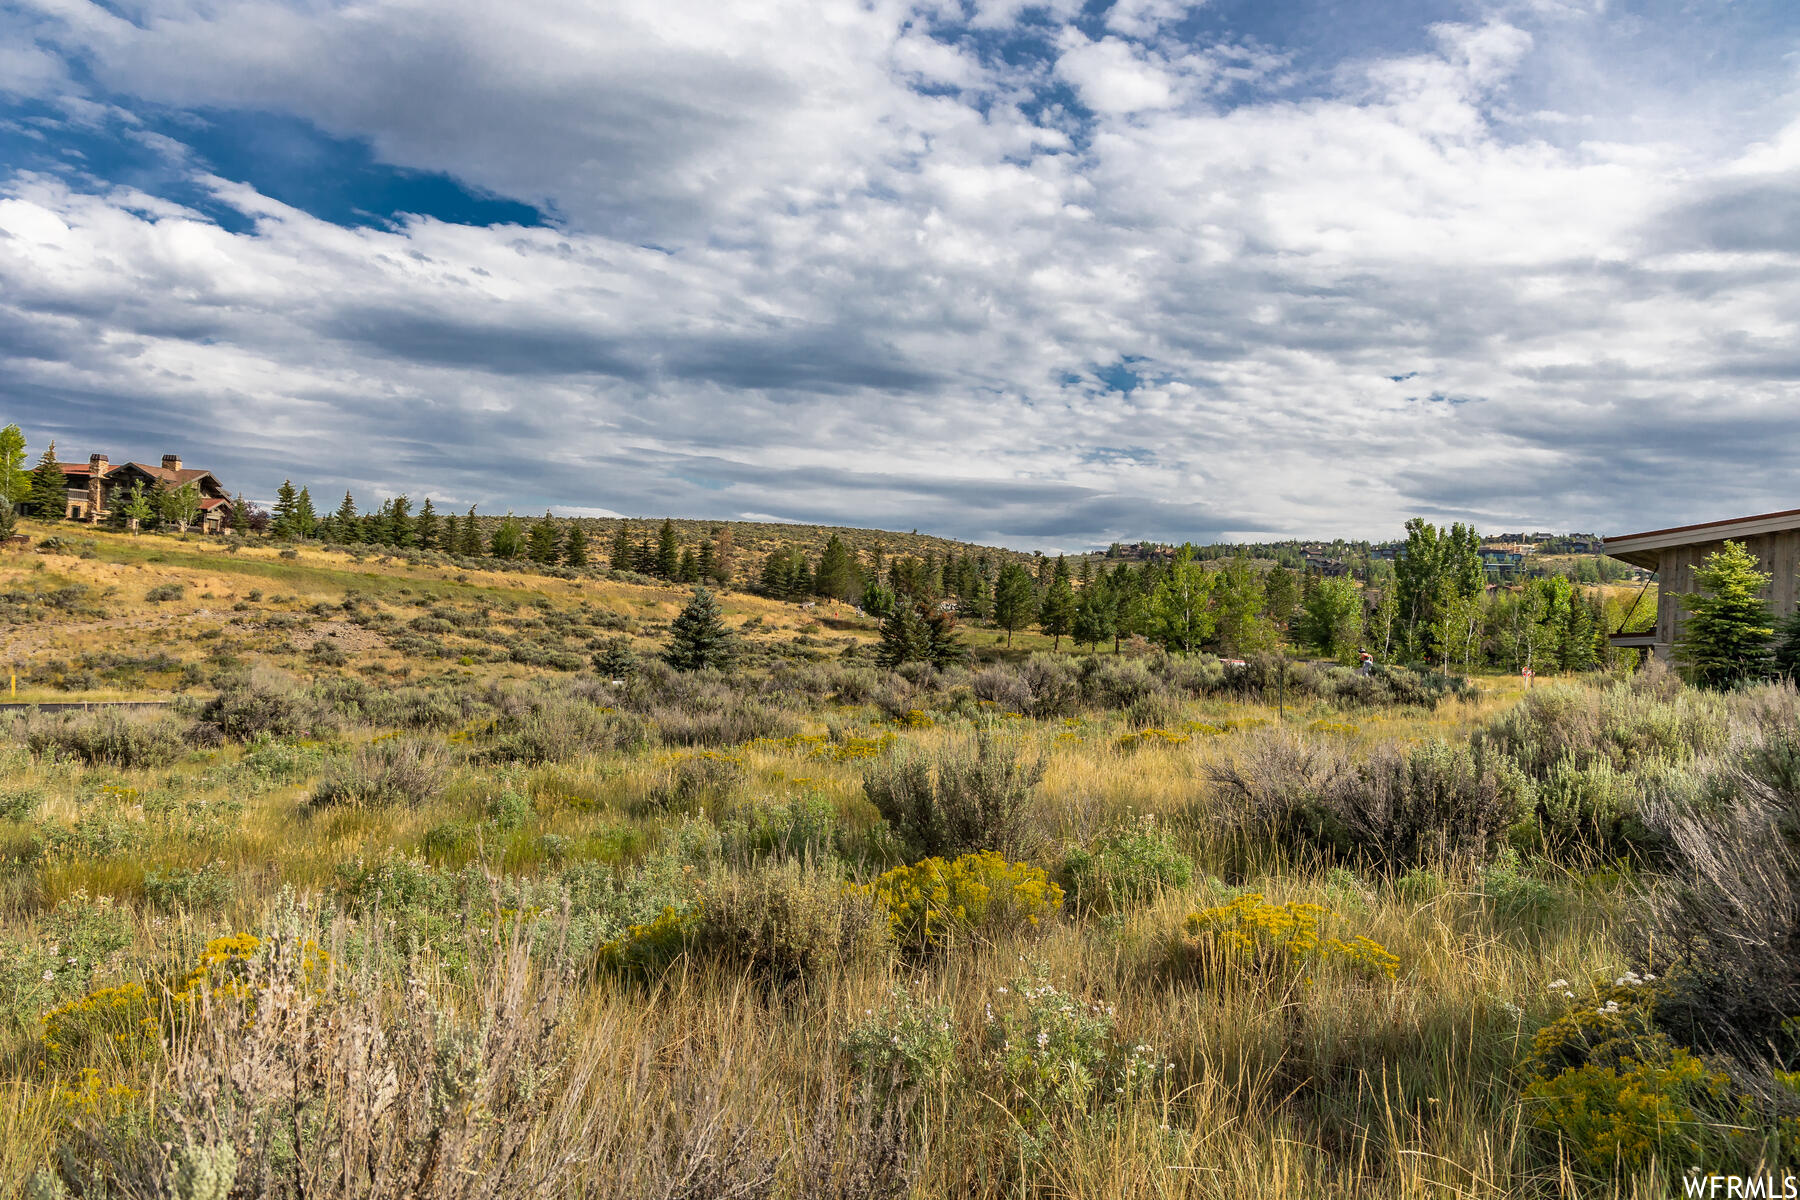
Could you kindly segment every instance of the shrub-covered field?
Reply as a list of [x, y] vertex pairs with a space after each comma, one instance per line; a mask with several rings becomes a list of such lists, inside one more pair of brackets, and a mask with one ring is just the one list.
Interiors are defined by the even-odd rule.
[[[1787, 686], [1717, 696], [1685, 689], [1664, 673], [1542, 681], [1531, 692], [1410, 673], [1150, 655], [1028, 655], [948, 669], [877, 670], [863, 655], [764, 650], [733, 674], [673, 671], [655, 658], [630, 589], [549, 591], [508, 608], [455, 590], [507, 586], [391, 565], [370, 582], [307, 575], [305, 562], [256, 601], [199, 577], [152, 606], [213, 605], [271, 644], [169, 644], [155, 684], [178, 696], [166, 710], [14, 714], [0, 735], [0, 1191], [38, 1196], [1154, 1197], [1664, 1196], [1689, 1168], [1753, 1174], [1794, 1165], [1800, 1102], [1800, 698]], [[104, 588], [57, 601], [90, 568], [62, 563], [31, 629], [107, 619]], [[578, 670], [500, 655], [423, 653], [408, 636], [464, 650], [498, 625], [493, 645], [571, 646]], [[343, 664], [296, 644], [328, 620], [380, 640], [338, 637]], [[728, 606], [728, 621], [780, 627], [784, 606]], [[665, 622], [680, 594], [642, 588]]]

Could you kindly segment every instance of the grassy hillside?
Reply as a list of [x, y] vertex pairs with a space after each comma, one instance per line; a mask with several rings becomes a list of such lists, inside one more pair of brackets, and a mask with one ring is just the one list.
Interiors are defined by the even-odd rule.
[[[3, 651], [35, 694], [175, 699], [165, 710], [0, 716], [0, 1194], [170, 1196], [1444, 1197], [1663, 1196], [1689, 1170], [1788, 1170], [1800, 1126], [1788, 1016], [1800, 1011], [1795, 937], [1800, 700], [1790, 687], [1719, 697], [1688, 691], [1664, 675], [1459, 685], [1387, 669], [1368, 677], [1302, 664], [1281, 680], [1203, 656], [1010, 655], [951, 670], [874, 668], [868, 620], [729, 593], [725, 616], [751, 646], [736, 673], [673, 673], [652, 657], [685, 593], [673, 587], [475, 571], [340, 553], [99, 534], [52, 552], [0, 555]], [[641, 659], [616, 682], [586, 661], [621, 637]]]

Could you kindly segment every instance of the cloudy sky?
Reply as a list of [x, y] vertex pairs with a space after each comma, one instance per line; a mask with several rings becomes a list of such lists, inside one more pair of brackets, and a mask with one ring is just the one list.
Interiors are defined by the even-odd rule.
[[1531, 0], [1496, 4], [1363, 0], [918, 0], [166, 0], [0, 0], [0, 417], [73, 457], [151, 458], [172, 450], [259, 498], [288, 476], [322, 494], [431, 496], [449, 507], [804, 520], [922, 530], [1023, 547], [1072, 548], [1136, 537], [1390, 536], [1413, 514], [1501, 528], [1632, 530], [1800, 505], [1800, 9], [1790, 0]]

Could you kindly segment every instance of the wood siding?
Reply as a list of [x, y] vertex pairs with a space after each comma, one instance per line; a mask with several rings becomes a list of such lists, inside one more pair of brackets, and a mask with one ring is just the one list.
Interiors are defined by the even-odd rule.
[[[1724, 540], [1717, 540], [1661, 549], [1658, 576], [1659, 603], [1655, 650], [1659, 658], [1668, 659], [1687, 613], [1676, 597], [1695, 590], [1694, 571], [1711, 554], [1723, 549]], [[1759, 559], [1761, 569], [1772, 573], [1773, 577], [1765, 595], [1777, 620], [1793, 612], [1800, 597], [1800, 529], [1737, 539]]]

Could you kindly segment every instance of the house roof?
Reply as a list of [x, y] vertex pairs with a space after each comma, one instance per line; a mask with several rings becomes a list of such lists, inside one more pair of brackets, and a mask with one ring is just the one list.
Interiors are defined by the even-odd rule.
[[131, 462], [126, 465], [141, 471], [158, 480], [178, 486], [213, 476], [209, 470], [185, 468], [178, 471], [136, 462]]
[[[178, 471], [167, 469], [161, 466], [137, 462], [109, 463], [102, 473], [104, 477], [111, 477], [128, 468], [140, 472], [154, 480], [179, 487], [188, 483], [210, 478], [218, 482], [213, 473], [205, 469], [185, 468]], [[66, 477], [88, 478], [91, 474], [91, 464], [86, 462], [76, 463], [60, 463], [56, 464]]]
[[200, 502], [200, 509], [207, 510], [223, 506], [228, 507], [232, 504], [229, 499], [221, 497], [203, 498]]
[[1800, 529], [1800, 509], [1775, 512], [1654, 530], [1604, 539], [1602, 549], [1609, 556], [1652, 570], [1659, 568], [1659, 551], [1673, 547]]

